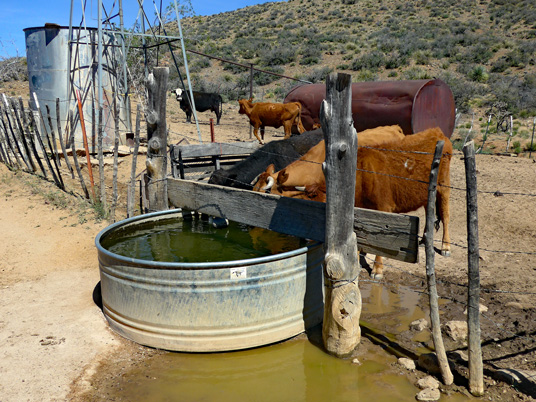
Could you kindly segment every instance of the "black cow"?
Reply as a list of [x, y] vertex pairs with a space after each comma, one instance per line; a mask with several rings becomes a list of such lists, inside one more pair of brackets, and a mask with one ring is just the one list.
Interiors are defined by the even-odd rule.
[[271, 163], [275, 165], [276, 170], [280, 170], [301, 157], [311, 148], [318, 143], [324, 138], [322, 129], [301, 133], [303, 134], [278, 141], [273, 141], [259, 148], [248, 157], [230, 168], [216, 170], [209, 179], [209, 183], [214, 184], [250, 190], [254, 187], [252, 183]]
[[[217, 118], [217, 123], [219, 125], [222, 114], [222, 97], [218, 94], [193, 91], [194, 102], [196, 111], [203, 112], [209, 110], [215, 113]], [[180, 87], [171, 92], [174, 93], [177, 99], [180, 103], [180, 107], [186, 114], [187, 122], [191, 122], [192, 109], [189, 101], [190, 95], [189, 91], [186, 91], [187, 96], [183, 96], [184, 92]]]

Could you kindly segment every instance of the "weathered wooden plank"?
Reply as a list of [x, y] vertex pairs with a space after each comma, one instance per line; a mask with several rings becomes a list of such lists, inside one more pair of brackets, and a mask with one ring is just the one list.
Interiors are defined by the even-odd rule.
[[250, 154], [260, 147], [259, 146], [258, 142], [235, 142], [233, 143], [214, 143], [206, 144], [184, 145], [178, 145], [174, 146], [175, 150], [175, 155], [179, 155], [179, 150], [182, 158], [190, 158], [206, 156], [216, 156], [231, 155]]
[[[170, 206], [194, 210], [211, 215], [296, 236], [325, 242], [325, 211], [326, 205], [322, 203], [277, 196], [192, 181], [168, 178], [168, 195]], [[418, 258], [418, 241], [419, 217], [381, 212], [358, 208], [354, 208], [354, 230], [357, 235], [357, 243], [359, 248], [366, 252], [406, 262], [416, 262]]]

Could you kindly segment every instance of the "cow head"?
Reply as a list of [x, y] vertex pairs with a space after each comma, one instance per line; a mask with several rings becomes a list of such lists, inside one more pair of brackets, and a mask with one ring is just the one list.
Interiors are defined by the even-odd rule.
[[181, 101], [182, 100], [182, 96], [183, 90], [179, 88], [178, 88], [173, 91], [174, 95], [175, 93], [176, 99], [177, 101]]
[[251, 184], [253, 185], [253, 191], [262, 192], [270, 192], [274, 184], [275, 180], [272, 175], [274, 174], [275, 170], [275, 166], [271, 163], [264, 172], [263, 172], [254, 179]]

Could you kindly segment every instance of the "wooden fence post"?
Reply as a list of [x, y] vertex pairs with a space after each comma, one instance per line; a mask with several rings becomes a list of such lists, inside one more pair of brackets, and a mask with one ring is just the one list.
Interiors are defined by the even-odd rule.
[[168, 210], [167, 184], [165, 179], [167, 174], [167, 141], [166, 118], [166, 93], [169, 68], [165, 67], [156, 67], [149, 76], [146, 83], [148, 91], [147, 120], [147, 129], [148, 149], [146, 162], [148, 178], [148, 190], [149, 210], [152, 211]]
[[426, 210], [425, 240], [426, 252], [426, 271], [430, 305], [430, 314], [432, 329], [432, 333], [435, 350], [444, 384], [450, 386], [453, 382], [453, 376], [449, 366], [441, 333], [439, 311], [438, 298], [435, 275], [434, 262], [434, 247], [433, 243], [434, 225], [435, 216], [434, 211], [434, 207], [436, 203], [436, 195], [438, 175], [444, 145], [444, 141], [438, 141], [432, 163], [429, 180], [428, 198]]
[[468, 332], [469, 366], [469, 391], [475, 396], [482, 396], [484, 392], [483, 375], [483, 368], [481, 348], [480, 307], [479, 303], [480, 293], [479, 262], [478, 217], [476, 170], [474, 144], [472, 140], [463, 147], [466, 176], [467, 214], [468, 250], [468, 280], [469, 284], [468, 293], [468, 306], [467, 310]]
[[361, 331], [359, 325], [361, 310], [361, 296], [358, 286], [358, 277], [360, 269], [357, 254], [357, 240], [353, 230], [355, 191], [355, 177], [357, 157], [357, 136], [352, 124], [351, 105], [351, 75], [334, 73], [328, 76], [326, 83], [326, 99], [321, 103], [320, 117], [324, 133], [326, 149], [326, 158], [323, 166], [326, 179], [326, 189], [327, 193], [326, 208], [325, 259], [324, 267], [325, 297], [323, 328], [323, 342], [327, 351], [337, 356], [344, 356], [350, 354], [360, 342]]
[[[44, 177], [47, 178], [46, 170], [37, 151], [34, 139], [34, 135], [31, 131], [29, 125], [27, 116], [25, 112], [24, 105], [22, 98], [19, 95], [19, 105], [21, 112], [21, 116], [23, 123], [25, 132], [32, 151], [35, 158], [42, 172]], [[30, 108], [30, 114], [32, 113]]]
[[135, 135], [134, 138], [134, 146], [132, 160], [130, 182], [127, 206], [127, 217], [131, 217], [134, 216], [134, 207], [135, 185], [136, 172], [137, 156], [139, 151], [140, 135], [140, 127], [141, 107], [138, 103], [136, 117]]

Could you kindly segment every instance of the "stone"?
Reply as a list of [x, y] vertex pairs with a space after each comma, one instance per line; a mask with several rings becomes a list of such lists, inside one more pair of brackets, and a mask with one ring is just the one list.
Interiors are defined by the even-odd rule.
[[416, 366], [414, 360], [407, 358], [399, 358], [398, 361], [399, 364], [408, 370], [415, 370], [416, 368]]
[[440, 398], [441, 394], [439, 390], [440, 389], [435, 388], [435, 389], [430, 388], [426, 388], [418, 393], [416, 396], [416, 400], [419, 401], [438, 401]]
[[521, 303], [515, 302], [509, 302], [505, 304], [505, 307], [509, 308], [513, 308], [521, 310], [523, 309], [523, 305]]
[[433, 389], [438, 389], [440, 385], [440, 382], [435, 378], [431, 376], [427, 376], [427, 377], [422, 378], [417, 381], [417, 387], [421, 389], [428, 389], [426, 388]]
[[[480, 304], [479, 305], [479, 311], [480, 313], [484, 313], [488, 311], [488, 307], [484, 305]], [[467, 315], [467, 307], [464, 311], [464, 314]]]
[[418, 320], [413, 321], [410, 325], [410, 329], [420, 332], [427, 328], [428, 327], [428, 323], [426, 319], [423, 318]]
[[361, 362], [356, 358], [355, 357], [352, 361], [352, 364], [359, 365], [361, 365]]
[[468, 336], [468, 331], [467, 322], [463, 321], [450, 321], [445, 324], [443, 329], [446, 335], [452, 339], [452, 340], [457, 341], [466, 340]]

